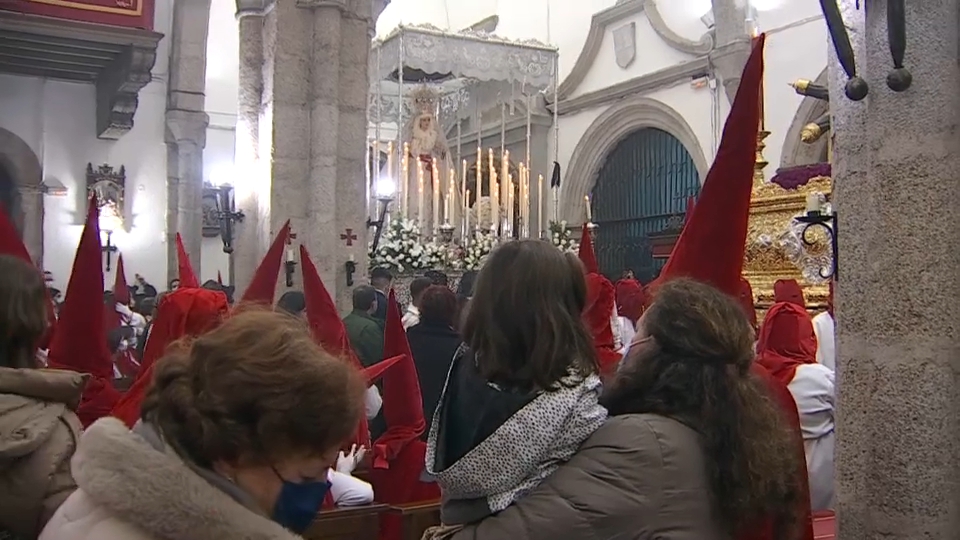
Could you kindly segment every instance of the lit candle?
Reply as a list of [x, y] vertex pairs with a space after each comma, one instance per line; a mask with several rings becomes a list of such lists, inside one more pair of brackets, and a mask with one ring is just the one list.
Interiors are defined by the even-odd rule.
[[436, 158], [433, 158], [432, 165], [432, 219], [432, 229], [436, 237], [439, 231], [440, 209], [440, 182], [438, 164]]
[[538, 177], [538, 237], [542, 234], [544, 230], [543, 215], [544, 204], [543, 195], [543, 189], [544, 177], [541, 173]]
[[460, 194], [464, 196], [461, 207], [464, 213], [466, 212], [468, 203], [466, 197], [465, 199], [465, 194], [467, 190], [466, 177], [467, 179], [467, 161], [462, 159], [461, 180], [461, 185]]
[[820, 213], [821, 209], [819, 193], [808, 193], [806, 197], [806, 214], [816, 214]]
[[419, 158], [415, 158], [417, 161], [417, 170], [418, 192], [416, 215], [422, 232], [423, 223], [424, 195], [425, 171], [424, 173], [423, 163]]
[[394, 166], [394, 158], [395, 160], [394, 151], [394, 142], [389, 140], [388, 147], [388, 158], [386, 174], [388, 178], [393, 178]]
[[448, 192], [447, 193], [444, 202], [444, 223], [453, 223], [453, 216], [451, 215], [451, 211], [454, 198], [454, 186], [455, 170], [451, 168], [449, 172]]
[[587, 221], [588, 223], [592, 223], [592, 214], [591, 203], [589, 195], [588, 195], [584, 197], [586, 205], [586, 213]]
[[512, 236], [515, 228], [514, 188], [515, 189], [513, 178], [513, 175], [508, 173], [507, 177], [507, 202], [508, 206], [507, 211], [507, 221], [511, 236]]
[[499, 210], [498, 205], [499, 193], [498, 189], [495, 189], [497, 182], [497, 175], [494, 169], [494, 159], [493, 150], [491, 147], [488, 151], [488, 183], [491, 212], [490, 216], [492, 222], [492, 226], [496, 231], [499, 220]]
[[501, 157], [501, 178], [506, 178], [510, 171], [509, 167], [510, 163], [510, 154], [509, 150], [505, 150]]
[[403, 154], [401, 160], [401, 176], [398, 183], [399, 187], [400, 206], [401, 212], [404, 218], [408, 218], [409, 216], [408, 210], [409, 188], [409, 143], [404, 143], [403, 150]]

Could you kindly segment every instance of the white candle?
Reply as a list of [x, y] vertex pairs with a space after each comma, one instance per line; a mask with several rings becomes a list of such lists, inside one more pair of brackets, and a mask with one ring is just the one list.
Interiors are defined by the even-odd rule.
[[424, 202], [424, 189], [425, 175], [422, 161], [418, 158], [415, 158], [417, 161], [418, 196], [416, 214], [420, 224], [421, 230], [424, 222], [423, 216]]
[[588, 223], [592, 223], [592, 214], [591, 203], [589, 195], [588, 195], [584, 197], [586, 206], [586, 215]]
[[544, 205], [543, 194], [543, 189], [544, 177], [541, 173], [538, 177], [538, 199], [537, 197], [538, 205], [538, 237], [543, 234], [544, 229], [543, 214]]
[[[464, 235], [465, 241], [469, 241], [470, 237], [470, 217], [469, 208], [467, 205], [467, 210], [464, 214]], [[465, 201], [469, 202], [470, 195], [470, 191], [466, 189], [464, 196]]]
[[440, 208], [440, 182], [438, 165], [435, 157], [432, 162], [432, 189], [433, 193], [432, 202], [432, 229], [435, 237], [437, 235], [439, 230]]
[[403, 155], [401, 161], [401, 177], [398, 182], [399, 188], [399, 195], [401, 203], [400, 209], [404, 219], [409, 218], [409, 209], [408, 205], [409, 195], [409, 143], [404, 143], [403, 148]]
[[291, 262], [295, 260], [295, 256], [294, 251], [291, 247], [286, 250], [286, 260], [287, 262]]
[[815, 214], [819, 213], [821, 209], [819, 193], [808, 193], [806, 197], [806, 214]]
[[387, 170], [386, 175], [390, 178], [394, 178], [394, 158], [395, 160], [394, 151], [394, 144], [392, 140], [388, 144], [388, 155]]

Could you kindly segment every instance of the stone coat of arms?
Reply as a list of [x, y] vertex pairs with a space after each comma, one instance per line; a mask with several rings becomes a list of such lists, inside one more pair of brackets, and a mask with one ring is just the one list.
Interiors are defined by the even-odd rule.
[[615, 53], [615, 57], [617, 64], [620, 68], [625, 69], [631, 65], [636, 58], [636, 22], [632, 22], [614, 30], [613, 33]]

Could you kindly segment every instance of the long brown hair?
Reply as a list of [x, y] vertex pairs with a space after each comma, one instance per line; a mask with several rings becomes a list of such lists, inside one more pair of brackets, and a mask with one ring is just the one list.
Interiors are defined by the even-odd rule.
[[32, 368], [37, 366], [35, 356], [37, 346], [47, 329], [48, 325], [47, 311], [48, 303], [43, 275], [36, 267], [16, 257], [8, 255], [0, 255], [0, 327], [3, 333], [0, 337], [0, 366], [15, 368]]
[[754, 333], [737, 301], [710, 286], [689, 280], [682, 279], [669, 282], [657, 291], [655, 301], [640, 320], [640, 334], [646, 339], [634, 346], [623, 367], [601, 400], [611, 414], [650, 413], [675, 418], [700, 432], [717, 519], [731, 536], [769, 517], [790, 516], [779, 521], [777, 538], [790, 539], [796, 536], [797, 524], [791, 510], [799, 495], [795, 441], [763, 382], [751, 374]]
[[243, 459], [265, 463], [302, 453], [323, 454], [337, 447], [353, 433], [362, 412], [363, 384], [358, 371], [348, 364], [327, 354], [315, 344], [304, 322], [291, 314], [246, 306], [228, 318], [221, 326], [193, 340], [177, 342], [156, 365], [152, 387], [142, 403], [142, 418], [155, 425], [178, 451], [198, 465], [206, 467], [217, 461], [234, 462]]
[[581, 376], [597, 372], [597, 360], [591, 337], [580, 317], [586, 303], [587, 289], [582, 265], [574, 255], [562, 252], [550, 243], [533, 239], [508, 242], [493, 251], [477, 276], [473, 297], [468, 305], [462, 328], [463, 339], [476, 355], [480, 373], [489, 380], [523, 391], [546, 390], [554, 387], [572, 369]]

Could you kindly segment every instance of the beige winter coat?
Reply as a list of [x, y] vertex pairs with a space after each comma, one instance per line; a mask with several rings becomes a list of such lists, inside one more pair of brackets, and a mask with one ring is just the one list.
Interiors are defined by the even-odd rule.
[[576, 455], [533, 491], [500, 513], [468, 526], [451, 537], [455, 540], [720, 540], [725, 537], [720, 526], [712, 517], [710, 495], [705, 459], [697, 432], [674, 420], [654, 414], [631, 414], [611, 418], [582, 444]]
[[34, 539], [56, 510], [76, 488], [70, 470], [70, 459], [74, 453], [82, 427], [74, 412], [80, 400], [85, 376], [74, 372], [61, 370], [15, 369], [0, 367], [0, 533], [7, 531], [20, 538]]
[[79, 488], [61, 507], [43, 530], [40, 540], [296, 540], [300, 538], [272, 521], [251, 505], [245, 506], [206, 480], [168, 448], [159, 449], [115, 418], [102, 418], [88, 428], [81, 439], [73, 463], [73, 471]]

